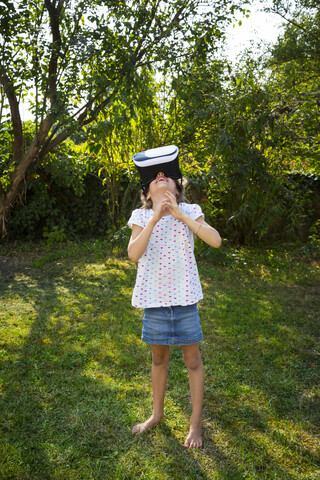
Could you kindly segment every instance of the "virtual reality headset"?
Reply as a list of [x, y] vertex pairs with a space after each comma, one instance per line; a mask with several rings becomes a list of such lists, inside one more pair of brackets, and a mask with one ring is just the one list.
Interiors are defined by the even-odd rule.
[[132, 160], [138, 169], [143, 190], [156, 178], [156, 176], [160, 171], [164, 173], [166, 177], [174, 179], [182, 179], [182, 174], [179, 166], [178, 155], [179, 151], [178, 147], [174, 145], [161, 147], [147, 150], [133, 155]]

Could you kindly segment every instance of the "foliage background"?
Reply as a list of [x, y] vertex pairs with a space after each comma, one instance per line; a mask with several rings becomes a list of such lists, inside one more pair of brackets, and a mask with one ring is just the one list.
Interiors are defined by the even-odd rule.
[[[292, 5], [274, 1], [269, 7], [285, 19], [284, 34], [258, 58], [248, 52], [233, 65], [222, 54], [224, 26], [241, 5], [235, 3], [222, 15], [222, 10], [216, 10], [207, 27], [195, 11], [178, 35], [182, 55], [175, 55], [164, 42], [155, 49], [153, 61], [139, 64], [132, 73], [126, 62], [125, 75], [103, 109], [99, 108], [89, 123], [71, 127], [67, 139], [48, 152], [40, 162], [35, 162], [25, 173], [17, 202], [11, 212], [7, 228], [8, 239], [23, 237], [57, 240], [92, 235], [112, 237], [121, 234], [132, 209], [139, 205], [139, 180], [131, 161], [132, 153], [160, 145], [173, 143], [179, 146], [183, 173], [189, 179], [188, 198], [201, 205], [209, 222], [216, 225], [224, 237], [234, 244], [297, 239], [309, 240], [319, 235], [320, 187], [319, 86], [320, 82], [319, 43], [320, 18], [318, 6], [312, 2], [299, 1]], [[14, 129], [9, 117], [4, 88], [2, 88], [0, 119], [0, 180], [3, 199], [9, 193], [17, 165], [11, 158], [16, 139]], [[119, 12], [114, 5], [114, 14], [118, 22], [113, 34], [119, 34], [123, 22], [123, 32], [118, 44], [109, 31], [108, 37], [119, 57], [130, 28], [127, 17], [140, 19], [143, 10]], [[81, 72], [86, 84], [76, 91], [79, 98], [90, 83], [101, 82], [107, 71], [116, 67], [107, 62], [103, 67], [91, 61], [90, 70]], [[34, 102], [34, 120], [22, 124], [25, 147], [31, 144], [39, 129], [39, 113]], [[88, 44], [78, 62], [83, 62], [90, 53], [96, 60], [106, 47], [97, 43], [92, 54], [92, 39], [88, 37]], [[79, 23], [89, 35], [93, 34], [84, 17]], [[68, 79], [64, 90], [65, 102], [72, 89]], [[52, 135], [59, 135], [59, 128], [55, 125]], [[18, 38], [17, 43], [25, 46], [23, 38]], [[30, 70], [29, 81], [36, 79]], [[67, 119], [60, 118], [61, 127]], [[31, 36], [36, 33], [32, 25]]]

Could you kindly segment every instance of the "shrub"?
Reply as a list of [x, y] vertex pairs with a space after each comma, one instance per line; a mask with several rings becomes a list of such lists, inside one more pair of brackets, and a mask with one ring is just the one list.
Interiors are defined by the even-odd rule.
[[[21, 237], [34, 238], [51, 238], [56, 237], [57, 232], [62, 232], [68, 238], [73, 238], [78, 235], [89, 236], [113, 235], [126, 221], [132, 209], [132, 205], [135, 200], [132, 190], [136, 189], [136, 179], [129, 175], [126, 169], [116, 168], [115, 178], [120, 200], [112, 206], [112, 187], [105, 182], [103, 176], [98, 176], [101, 171], [101, 165], [97, 156], [81, 152], [71, 142], [62, 147], [57, 154], [48, 158], [47, 162], [26, 179], [26, 186], [24, 198], [17, 204], [12, 213], [8, 227], [8, 239]], [[115, 214], [111, 215], [111, 207]]]

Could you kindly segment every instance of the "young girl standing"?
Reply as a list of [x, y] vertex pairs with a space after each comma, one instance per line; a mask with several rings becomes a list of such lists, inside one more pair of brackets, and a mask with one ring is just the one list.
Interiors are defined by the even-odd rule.
[[182, 185], [178, 180], [181, 176], [178, 160], [178, 149], [174, 145], [150, 150], [136, 155], [133, 159], [139, 170], [146, 204], [144, 208], [134, 210], [128, 222], [133, 231], [128, 246], [128, 255], [131, 260], [138, 263], [137, 277], [132, 300], [133, 306], [144, 309], [142, 340], [152, 346], [152, 372], [153, 414], [148, 420], [133, 427], [132, 433], [139, 434], [152, 428], [164, 419], [164, 400], [170, 354], [169, 345], [181, 345], [185, 364], [188, 370], [192, 407], [189, 434], [184, 444], [186, 448], [202, 447], [202, 409], [204, 386], [204, 371], [198, 344], [203, 337], [200, 325], [197, 303], [203, 297], [196, 262], [194, 256], [194, 234], [212, 246], [218, 248], [221, 244], [220, 234], [215, 229], [206, 223], [200, 207], [182, 202]]

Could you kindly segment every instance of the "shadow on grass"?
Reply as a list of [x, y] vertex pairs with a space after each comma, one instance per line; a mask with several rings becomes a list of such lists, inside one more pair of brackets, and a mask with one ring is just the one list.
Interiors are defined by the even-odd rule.
[[[318, 301], [320, 289], [317, 283], [304, 286], [302, 278], [300, 283], [260, 279], [255, 274], [228, 271], [216, 273], [204, 266], [205, 282], [205, 300], [200, 311], [205, 338], [202, 348], [208, 378], [211, 383], [207, 387], [205, 407], [208, 428], [206, 435], [224, 451], [229, 451], [229, 456], [239, 467], [242, 473], [233, 475], [234, 480], [243, 478], [244, 472], [260, 479], [279, 478], [283, 479], [316, 478], [319, 473], [320, 458], [319, 441], [320, 400], [318, 387], [320, 378]], [[217, 456], [217, 447], [212, 443], [211, 457]]]
[[[150, 359], [149, 350], [139, 340], [141, 329], [140, 313], [132, 309], [130, 301], [135, 272], [131, 265], [115, 260], [102, 264], [63, 260], [39, 270], [23, 266], [21, 271], [16, 267], [12, 275], [1, 279], [1, 297], [5, 300], [2, 343], [0, 415], [1, 444], [0, 457], [0, 477], [19, 479], [65, 479], [156, 478], [176, 472], [176, 479], [195, 478], [207, 478], [201, 463], [192, 455], [187, 455], [174, 434], [164, 427], [141, 437], [131, 436], [131, 427], [136, 421], [137, 409], [150, 401], [146, 386], [149, 382]], [[166, 462], [160, 449], [162, 445], [166, 454]]]
[[201, 302], [200, 313], [205, 339], [201, 346], [206, 372], [206, 391], [204, 407], [204, 448], [200, 451], [186, 451], [182, 445], [191, 413], [187, 377], [180, 350], [172, 349], [166, 402], [167, 422], [145, 435], [133, 437], [130, 432], [132, 425], [146, 416], [151, 407], [150, 374], [150, 350], [139, 340], [141, 332], [141, 312], [131, 308], [131, 295], [136, 269], [126, 261], [110, 259], [104, 264], [80, 255], [78, 259], [58, 259], [37, 270], [25, 264], [1, 280], [0, 294], [3, 299], [1, 360], [0, 477], [20, 479], [107, 479], [164, 478], [185, 479], [214, 478], [227, 480], [314, 479], [319, 473], [319, 334], [318, 304], [319, 285], [302, 278], [294, 281], [278, 276], [266, 281], [253, 272], [201, 265], [205, 300]]

